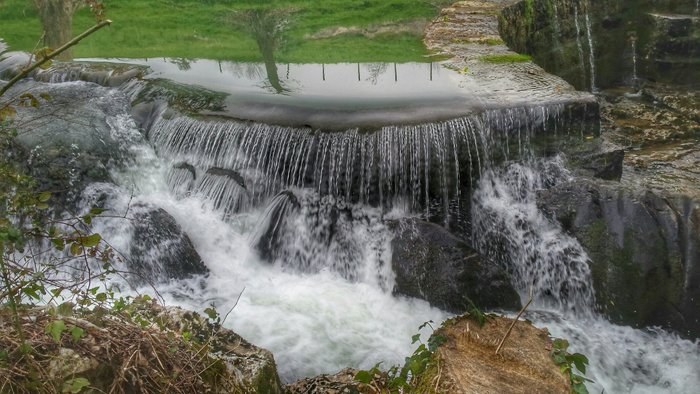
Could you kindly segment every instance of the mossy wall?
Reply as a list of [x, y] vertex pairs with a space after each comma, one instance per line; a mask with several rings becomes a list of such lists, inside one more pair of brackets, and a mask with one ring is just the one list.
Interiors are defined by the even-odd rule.
[[[687, 84], [699, 83], [700, 79], [700, 67], [696, 67], [700, 58], [700, 22], [693, 18], [696, 3], [692, 0], [626, 0], [620, 1], [604, 0], [600, 1], [584, 0], [524, 0], [504, 9], [499, 19], [499, 30], [506, 44], [515, 51], [533, 56], [534, 61], [548, 71], [560, 76], [579, 89], [586, 90], [621, 85], [633, 85], [644, 79]], [[688, 19], [682, 21], [655, 16], [661, 14], [688, 14]], [[589, 23], [593, 50], [593, 67], [591, 67], [591, 50], [587, 30]]]

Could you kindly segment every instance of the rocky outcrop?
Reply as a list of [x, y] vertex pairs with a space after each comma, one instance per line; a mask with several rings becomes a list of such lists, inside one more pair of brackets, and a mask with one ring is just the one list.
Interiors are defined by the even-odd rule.
[[[35, 391], [37, 382], [47, 391], [68, 392], [71, 387], [79, 386], [74, 392], [164, 392], [265, 393], [278, 394], [283, 392], [272, 354], [267, 350], [253, 346], [235, 333], [222, 327], [214, 317], [207, 319], [196, 313], [176, 308], [163, 307], [148, 299], [139, 297], [116, 313], [99, 307], [94, 310], [73, 311], [69, 303], [57, 308], [26, 308], [21, 311], [21, 325], [28, 345], [37, 350], [30, 364], [16, 353], [8, 354], [0, 366], [0, 385], [11, 392]], [[14, 348], [19, 338], [8, 309], [0, 309], [0, 345], [4, 348]], [[29, 367], [35, 372], [27, 373]]]
[[499, 308], [511, 310], [517, 309], [520, 304], [519, 296], [511, 285], [507, 274], [496, 265], [488, 264], [466, 243], [438, 225], [418, 220], [410, 219], [391, 223], [395, 233], [392, 243], [392, 267], [396, 277], [395, 293], [423, 299], [432, 305], [452, 312], [463, 313], [473, 306], [488, 309]]
[[[480, 0], [482, 1], [460, 1], [442, 9], [440, 14], [426, 29], [424, 41], [429, 50], [453, 57], [445, 65], [466, 75], [473, 84], [469, 86], [484, 104], [496, 103], [500, 106], [510, 107], [540, 105], [544, 106], [562, 104], [566, 107], [559, 119], [559, 130], [575, 130], [587, 134], [596, 134], [599, 129], [599, 114], [597, 104], [593, 96], [587, 93], [575, 91], [572, 86], [560, 78], [546, 72], [526, 56], [519, 55], [507, 47], [500, 37], [498, 15], [507, 6], [513, 4], [515, 0], [497, 1]], [[544, 131], [556, 130], [556, 125], [545, 125]], [[512, 48], [519, 52], [524, 52], [517, 48]]]
[[103, 182], [111, 179], [107, 167], [124, 163], [130, 157], [129, 142], [139, 134], [130, 135], [127, 128], [118, 127], [117, 123], [126, 120], [119, 116], [127, 113], [128, 103], [106, 89], [87, 84], [51, 85], [23, 82], [10, 90], [9, 94], [20, 92], [30, 92], [36, 101], [30, 100], [30, 105], [16, 107], [17, 113], [12, 125], [17, 130], [16, 145], [20, 150], [30, 174], [37, 180], [39, 189], [54, 192], [54, 202], [75, 211], [73, 204], [86, 185], [93, 182]]
[[532, 55], [535, 62], [548, 71], [560, 76], [578, 88], [587, 90], [624, 84], [634, 85], [643, 79], [672, 83], [695, 84], [700, 80], [700, 40], [697, 33], [700, 22], [693, 0], [668, 1], [645, 0], [603, 1], [579, 0], [524, 0], [504, 9], [501, 14], [499, 30], [505, 42], [514, 50]]
[[577, 238], [588, 252], [598, 308], [613, 321], [639, 327], [656, 325], [675, 330], [683, 336], [697, 338], [700, 334], [700, 201], [689, 197], [674, 197], [600, 181], [579, 179], [539, 193], [539, 205]]
[[128, 266], [130, 271], [135, 274], [134, 278], [137, 282], [144, 281], [151, 283], [173, 279], [182, 279], [197, 275], [203, 275], [209, 272], [190, 239], [171, 215], [161, 208], [136, 203], [132, 208], [134, 212], [132, 222], [133, 230], [132, 241], [130, 245]]

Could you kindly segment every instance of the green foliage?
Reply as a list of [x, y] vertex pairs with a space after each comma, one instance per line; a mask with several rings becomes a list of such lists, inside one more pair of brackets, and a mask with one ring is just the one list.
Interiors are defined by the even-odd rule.
[[[568, 375], [570, 382], [571, 392], [578, 394], [589, 394], [584, 382], [591, 381], [583, 376], [586, 372], [586, 368], [589, 362], [586, 356], [579, 353], [568, 353], [569, 342], [563, 339], [554, 339], [552, 348], [550, 355], [555, 364], [559, 366], [562, 372]], [[577, 374], [574, 370], [574, 368], [579, 371], [582, 375]]]
[[531, 61], [531, 56], [523, 54], [502, 54], [500, 55], [489, 55], [481, 57], [480, 60], [484, 62], [497, 64], [508, 63], [526, 62]]
[[78, 377], [67, 380], [63, 383], [62, 392], [65, 393], [69, 393], [76, 394], [80, 392], [84, 388], [90, 385], [90, 383], [88, 379], [82, 377]]
[[524, 4], [524, 12], [523, 17], [526, 25], [528, 29], [534, 28], [534, 17], [535, 13], [534, 0], [526, 0], [522, 3]]
[[[142, 58], [150, 57], [203, 58], [225, 60], [258, 61], [262, 58], [254, 40], [242, 30], [233, 31], [221, 21], [223, 15], [231, 11], [255, 8], [263, 4], [269, 7], [297, 9], [288, 37], [288, 44], [283, 52], [276, 56], [278, 62], [421, 61], [427, 52], [422, 43], [421, 34], [383, 34], [371, 39], [360, 36], [344, 35], [318, 40], [306, 40], [305, 36], [339, 26], [352, 26], [367, 27], [376, 24], [433, 18], [438, 12], [429, 1], [401, 0], [386, 1], [382, 0], [347, 1], [343, 0], [277, 0], [266, 2], [255, 0], [152, 0], [103, 0], [104, 4], [115, 24], [84, 42], [73, 50], [75, 57], [109, 57]], [[42, 32], [37, 12], [29, 0], [5, 0], [4, 5], [0, 5], [0, 23], [3, 37], [12, 49], [31, 51]], [[83, 31], [93, 24], [96, 16], [86, 7], [77, 11], [74, 20], [74, 31]]]

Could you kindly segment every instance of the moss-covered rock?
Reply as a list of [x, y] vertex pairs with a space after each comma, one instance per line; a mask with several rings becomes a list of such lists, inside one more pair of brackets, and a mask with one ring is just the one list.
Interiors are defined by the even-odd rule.
[[598, 308], [613, 321], [639, 327], [657, 325], [672, 329], [687, 337], [700, 337], [700, 300], [697, 289], [700, 285], [700, 227], [697, 220], [700, 215], [700, 202], [691, 198], [660, 195], [652, 192], [627, 188], [615, 183], [580, 178], [573, 181], [539, 193], [539, 204], [577, 238], [588, 252]]

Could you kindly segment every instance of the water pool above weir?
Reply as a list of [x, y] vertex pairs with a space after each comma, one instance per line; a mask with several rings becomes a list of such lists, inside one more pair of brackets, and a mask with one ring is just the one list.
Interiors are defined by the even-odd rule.
[[[184, 106], [185, 112], [292, 127], [307, 127], [315, 130], [342, 131], [354, 128], [373, 130], [384, 126], [432, 123], [480, 113], [486, 110], [555, 105], [567, 105], [594, 132], [597, 127], [597, 106], [592, 96], [575, 91], [562, 80], [551, 77], [542, 78], [540, 73], [531, 73], [532, 64], [505, 67], [485, 65], [496, 70], [489, 75], [470, 71], [451, 63], [359, 63], [327, 64], [276, 64], [228, 62], [205, 60], [161, 59], [82, 59], [85, 63], [56, 69], [38, 77], [49, 82], [82, 79], [83, 69], [91, 69], [90, 62], [145, 66], [148, 70], [143, 77], [143, 84], [136, 102], [164, 98]], [[188, 108], [189, 93], [204, 97], [205, 105], [198, 99]]]

